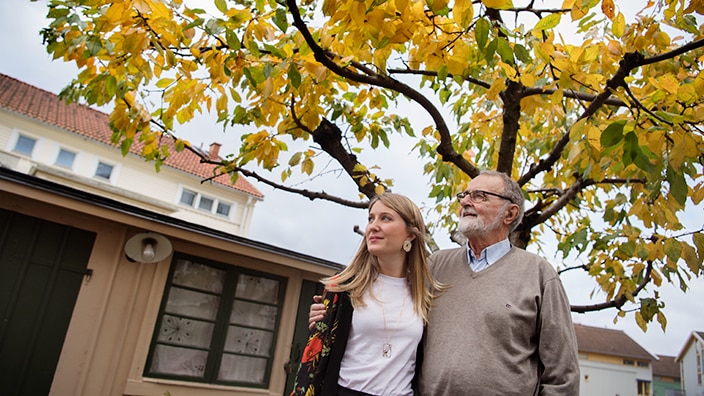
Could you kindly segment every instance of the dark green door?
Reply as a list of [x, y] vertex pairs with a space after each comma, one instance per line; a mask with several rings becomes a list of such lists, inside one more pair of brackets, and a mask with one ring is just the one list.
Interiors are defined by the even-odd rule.
[[304, 280], [302, 286], [300, 296], [293, 340], [289, 361], [286, 365], [285, 369], [287, 372], [286, 386], [284, 390], [284, 395], [289, 395], [293, 388], [295, 378], [309, 334], [308, 321], [310, 306], [313, 303], [312, 296], [319, 295], [323, 292], [323, 285], [319, 282], [315, 282]]
[[48, 394], [74, 307], [95, 239], [94, 233], [6, 210], [0, 208], [0, 319], [0, 391], [3, 395], [44, 396]]

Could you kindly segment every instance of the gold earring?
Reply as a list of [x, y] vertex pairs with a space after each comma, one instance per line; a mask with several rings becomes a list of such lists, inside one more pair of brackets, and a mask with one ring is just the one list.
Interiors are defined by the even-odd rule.
[[404, 241], [403, 245], [403, 249], [406, 253], [410, 252], [410, 251], [412, 247], [411, 240], [408, 239]]

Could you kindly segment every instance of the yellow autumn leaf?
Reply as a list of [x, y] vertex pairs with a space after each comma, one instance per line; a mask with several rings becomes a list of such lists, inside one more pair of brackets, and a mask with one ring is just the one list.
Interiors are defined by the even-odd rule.
[[670, 46], [671, 40], [669, 36], [666, 32], [662, 31], [657, 31], [653, 36], [653, 40], [656, 46], [659, 50], [661, 50], [665, 49]]
[[384, 193], [385, 191], [385, 187], [382, 185], [377, 185], [375, 188], [375, 193], [378, 195], [380, 195]]
[[114, 2], [108, 9], [105, 14], [107, 21], [112, 25], [118, 23], [123, 17], [123, 13], [126, 12], [126, 3], [122, 2]]
[[512, 0], [481, 0], [481, 1], [486, 7], [500, 10], [513, 8]]
[[665, 90], [671, 94], [676, 94], [679, 89], [679, 82], [675, 76], [669, 73], [657, 79], [661, 88]]
[[490, 100], [494, 100], [498, 98], [499, 93], [505, 89], [506, 87], [506, 83], [504, 79], [496, 79], [492, 84], [490, 88], [486, 93], [486, 97]]
[[613, 18], [612, 27], [612, 33], [613, 33], [615, 37], [620, 38], [622, 37], [625, 31], [626, 23], [624, 15], [623, 15], [620, 11], [614, 19]]
[[696, 91], [694, 85], [690, 84], [685, 84], [678, 87], [677, 96], [678, 100], [683, 103], [687, 105], [693, 104], [698, 100], [698, 96]]
[[453, 5], [452, 9], [452, 13], [453, 19], [457, 25], [464, 29], [466, 29], [472, 23], [473, 15], [473, 5], [471, 0], [456, 0]]
[[435, 12], [442, 10], [447, 7], [448, 4], [448, 0], [433, 0], [428, 2], [432, 5], [431, 10]]

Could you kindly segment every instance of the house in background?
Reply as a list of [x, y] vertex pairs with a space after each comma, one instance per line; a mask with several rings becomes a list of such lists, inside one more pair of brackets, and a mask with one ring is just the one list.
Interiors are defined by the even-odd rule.
[[[0, 73], [0, 162], [4, 167], [110, 198], [156, 212], [239, 236], [247, 236], [255, 204], [264, 196], [242, 176], [233, 185], [228, 175], [214, 177], [214, 165], [200, 163], [200, 157], [189, 150], [177, 152], [171, 139], [163, 138], [171, 154], [157, 173], [153, 162], [146, 162], [140, 155], [143, 144], [137, 141], [132, 146], [128, 155], [123, 156], [119, 148], [112, 144], [108, 115], [85, 106], [61, 102], [56, 95]], [[202, 152], [208, 159], [219, 160], [219, 143], [212, 143], [207, 152]], [[210, 182], [202, 183], [207, 178]]]
[[682, 389], [680, 364], [676, 362], [674, 356], [664, 356], [658, 355], [656, 360], [652, 361], [653, 387], [652, 396], [684, 396]]
[[[339, 272], [344, 266], [245, 238], [254, 204], [262, 195], [241, 177], [235, 185], [218, 181], [201, 185], [199, 181], [213, 171], [169, 161], [159, 173], [135, 154], [122, 157], [118, 150], [94, 135], [106, 119], [104, 114], [79, 106], [66, 106], [48, 93], [0, 75], [0, 333], [0, 393], [9, 396], [115, 396], [138, 395], [165, 396], [288, 395], [308, 335], [307, 318], [312, 295], [320, 293], [319, 278]], [[211, 146], [211, 154], [216, 155], [217, 146]]]
[[580, 370], [580, 396], [647, 396], [652, 395], [652, 362], [657, 359], [626, 334], [623, 331], [575, 324], [575, 330], [578, 346]]
[[685, 342], [683, 347], [675, 359], [681, 366], [683, 391], [685, 396], [704, 396], [704, 332], [698, 331], [693, 331]]

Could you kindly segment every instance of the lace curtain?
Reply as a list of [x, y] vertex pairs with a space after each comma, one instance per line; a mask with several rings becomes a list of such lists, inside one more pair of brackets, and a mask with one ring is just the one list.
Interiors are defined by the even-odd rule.
[[[269, 360], [273, 354], [274, 333], [279, 310], [280, 281], [244, 273], [237, 274], [234, 295], [225, 296], [227, 272], [207, 265], [179, 259], [174, 270], [165, 308], [162, 315], [156, 345], [153, 351], [149, 373], [164, 374], [205, 379], [207, 362], [210, 354], [219, 354], [218, 381], [264, 384]], [[212, 344], [214, 332], [222, 321], [228, 321], [223, 346], [214, 348]], [[232, 307], [227, 317], [217, 318], [221, 302], [229, 298]]]

